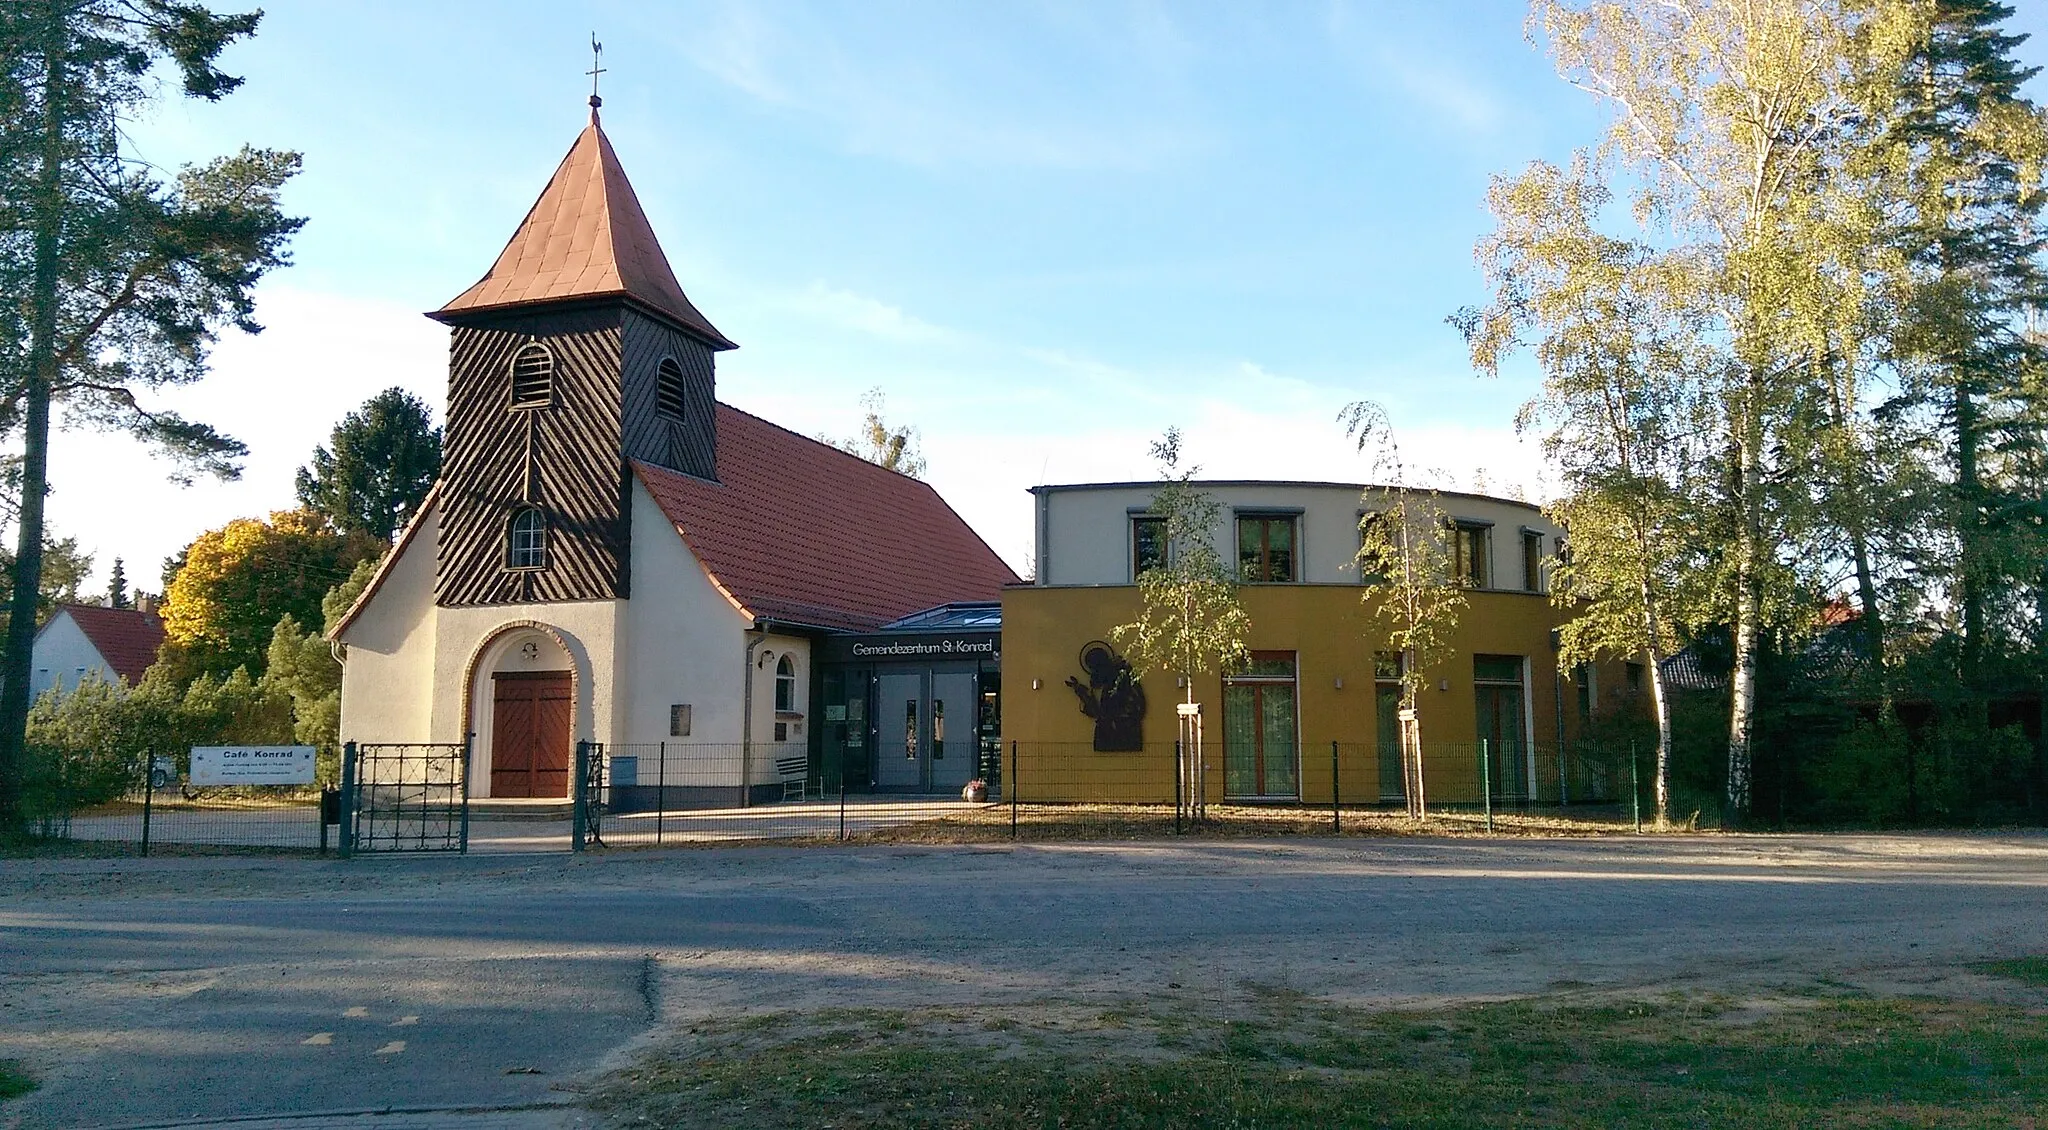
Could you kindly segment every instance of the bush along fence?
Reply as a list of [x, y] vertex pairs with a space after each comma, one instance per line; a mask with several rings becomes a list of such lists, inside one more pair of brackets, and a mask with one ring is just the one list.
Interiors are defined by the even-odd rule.
[[28, 834], [36, 839], [69, 841], [148, 855], [153, 849], [199, 847], [327, 852], [339, 848], [340, 790], [318, 785], [259, 785], [201, 786], [190, 783], [187, 753], [96, 757], [87, 771], [62, 759], [41, 765], [31, 775], [24, 795]]

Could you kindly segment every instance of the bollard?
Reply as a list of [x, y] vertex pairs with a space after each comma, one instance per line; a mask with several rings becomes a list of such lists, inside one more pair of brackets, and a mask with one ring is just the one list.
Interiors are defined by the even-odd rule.
[[1332, 835], [1341, 835], [1338, 747], [1337, 741], [1333, 740], [1331, 744], [1332, 790]]
[[1487, 739], [1481, 739], [1479, 743], [1479, 754], [1486, 829], [1491, 834], [1494, 830], [1494, 824], [1490, 777], [1490, 751]]

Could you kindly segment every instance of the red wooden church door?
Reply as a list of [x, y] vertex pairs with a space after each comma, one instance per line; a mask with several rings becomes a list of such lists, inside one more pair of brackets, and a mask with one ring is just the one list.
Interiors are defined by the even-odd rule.
[[495, 797], [567, 797], [568, 791], [571, 697], [568, 672], [497, 673], [491, 743], [491, 795]]

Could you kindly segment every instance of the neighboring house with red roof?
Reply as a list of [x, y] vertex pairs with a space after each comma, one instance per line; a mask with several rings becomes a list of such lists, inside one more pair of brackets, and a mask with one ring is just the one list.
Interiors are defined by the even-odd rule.
[[38, 697], [50, 689], [73, 690], [88, 677], [118, 685], [137, 686], [155, 659], [165, 636], [161, 621], [154, 612], [80, 604], [62, 604], [36, 634], [31, 661], [31, 694]]
[[[331, 634], [345, 648], [341, 738], [359, 742], [471, 742], [471, 796], [565, 796], [573, 742], [604, 742], [615, 756], [642, 752], [640, 786], [775, 789], [795, 759], [818, 765], [830, 721], [834, 752], [861, 751], [856, 786], [952, 788], [962, 755], [913, 781], [874, 773], [869, 757], [874, 711], [849, 704], [848, 670], [819, 671], [820, 651], [942, 605], [995, 602], [1016, 576], [930, 486], [716, 401], [714, 354], [736, 347], [684, 296], [593, 109], [591, 120], [487, 275], [431, 316], [452, 327], [443, 476], [366, 591]], [[961, 638], [930, 653], [960, 662], [925, 666], [908, 702], [944, 759], [945, 708], [921, 688], [938, 685], [955, 702], [956, 734], [969, 730], [996, 693], [994, 644]], [[658, 743], [668, 743], [671, 781], [650, 780]]]

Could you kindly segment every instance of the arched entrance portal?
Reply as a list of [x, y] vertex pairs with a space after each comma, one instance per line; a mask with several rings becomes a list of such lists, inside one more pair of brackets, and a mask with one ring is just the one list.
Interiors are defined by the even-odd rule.
[[488, 768], [489, 796], [496, 798], [557, 798], [568, 797], [574, 711], [573, 659], [553, 633], [521, 626], [492, 641], [479, 658], [471, 692], [472, 725]]

